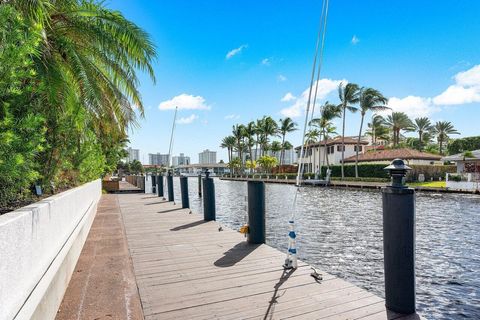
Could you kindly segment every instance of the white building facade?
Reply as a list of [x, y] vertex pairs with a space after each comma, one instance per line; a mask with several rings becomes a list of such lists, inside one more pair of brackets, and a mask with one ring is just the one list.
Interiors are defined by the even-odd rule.
[[211, 151], [207, 149], [200, 153], [199, 154], [199, 164], [215, 164], [216, 162], [216, 151]]
[[167, 166], [169, 165], [169, 155], [167, 154], [163, 154], [157, 153], [155, 154], [148, 154], [149, 162], [150, 165]]
[[[342, 154], [342, 137], [335, 137], [337, 138], [311, 144], [304, 147], [304, 157], [297, 162], [303, 163], [305, 173], [316, 173], [320, 168], [320, 166], [333, 165], [341, 164]], [[344, 144], [344, 160], [356, 154], [357, 146], [357, 140], [349, 137], [345, 137]], [[365, 153], [365, 148], [368, 144], [368, 142], [361, 139], [359, 147], [359, 154]], [[298, 157], [302, 148], [298, 147], [296, 149]]]
[[126, 157], [127, 162], [131, 162], [135, 160], [140, 161], [139, 149], [134, 149], [130, 147], [127, 149], [128, 155], [127, 159]]
[[172, 159], [172, 166], [187, 165], [188, 165], [192, 162], [190, 162], [190, 157], [186, 156], [182, 153], [181, 152], [179, 156], [173, 156]]

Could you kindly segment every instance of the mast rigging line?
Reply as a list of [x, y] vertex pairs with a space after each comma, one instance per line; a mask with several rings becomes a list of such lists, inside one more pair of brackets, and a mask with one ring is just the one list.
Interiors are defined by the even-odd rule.
[[[318, 86], [323, 62], [323, 55], [325, 43], [325, 38], [328, 14], [329, 0], [323, 0], [322, 5], [322, 9], [320, 17], [319, 26], [315, 48], [315, 53], [313, 61], [308, 98], [305, 112], [305, 116], [299, 162], [296, 180], [296, 190], [294, 196], [291, 216], [289, 222], [288, 244], [287, 257], [283, 266], [286, 269], [297, 268], [297, 252], [296, 247], [295, 218], [297, 197], [300, 190], [300, 176], [303, 172], [303, 161], [305, 149], [305, 140], [307, 125], [310, 129], [314, 113], [318, 90]], [[310, 107], [312, 103], [312, 93], [317, 65], [317, 58], [318, 60], [317, 81], [316, 81], [310, 122], [308, 120], [310, 111]]]

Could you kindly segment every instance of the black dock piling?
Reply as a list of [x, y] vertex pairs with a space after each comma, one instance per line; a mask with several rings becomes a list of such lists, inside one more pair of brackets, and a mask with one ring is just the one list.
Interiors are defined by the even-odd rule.
[[168, 201], [174, 201], [174, 191], [173, 180], [173, 176], [171, 171], [172, 170], [168, 171], [167, 180], [167, 187], [168, 197]]
[[204, 218], [205, 221], [209, 221], [216, 220], [215, 197], [215, 192], [213, 179], [209, 175], [208, 169], [205, 172], [205, 177], [203, 180], [203, 196]]
[[408, 314], [415, 313], [416, 309], [415, 276], [415, 196], [414, 189], [406, 187], [403, 183], [403, 179], [407, 171], [411, 169], [400, 159], [395, 159], [386, 169], [392, 178], [392, 184], [382, 189], [383, 217], [384, 264], [385, 284], [385, 291], [386, 307], [392, 311], [403, 314]]
[[152, 174], [151, 176], [152, 192], [152, 193], [156, 193], [156, 175]]
[[180, 176], [180, 184], [181, 194], [182, 204], [182, 208], [189, 208], [189, 204], [188, 185], [188, 177], [186, 176]]
[[198, 176], [198, 196], [201, 197], [202, 197], [202, 177], [200, 173]]
[[255, 244], [260, 244], [265, 243], [265, 234], [266, 230], [265, 225], [265, 186], [264, 182], [258, 181], [247, 181], [248, 195], [248, 230], [247, 239], [248, 243]]
[[158, 197], [164, 197], [164, 178], [162, 174], [159, 174], [156, 179], [157, 185]]

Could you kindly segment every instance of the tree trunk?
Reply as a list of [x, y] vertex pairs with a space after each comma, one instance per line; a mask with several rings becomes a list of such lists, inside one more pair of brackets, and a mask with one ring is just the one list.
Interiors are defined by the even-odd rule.
[[344, 105], [343, 110], [343, 115], [342, 134], [342, 148], [341, 153], [342, 151], [341, 162], [341, 173], [342, 181], [344, 178], [344, 152], [345, 146], [344, 142], [345, 132], [345, 115], [346, 109]]
[[280, 157], [280, 166], [282, 165], [284, 161], [285, 151], [284, 146], [285, 138], [285, 134], [282, 134], [282, 141]]
[[358, 178], [358, 158], [360, 142], [361, 135], [363, 124], [364, 119], [364, 115], [362, 113], [360, 128], [359, 134], [357, 142], [356, 154], [355, 169], [355, 177]]

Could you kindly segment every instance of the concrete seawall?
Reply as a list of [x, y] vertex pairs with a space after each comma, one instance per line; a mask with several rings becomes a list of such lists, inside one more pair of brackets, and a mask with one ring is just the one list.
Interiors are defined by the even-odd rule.
[[73, 189], [66, 191], [4, 215], [0, 216], [0, 250], [1, 254], [0, 265], [0, 320], [21, 319], [54, 319], [91, 226], [101, 194], [101, 181], [97, 180]]

